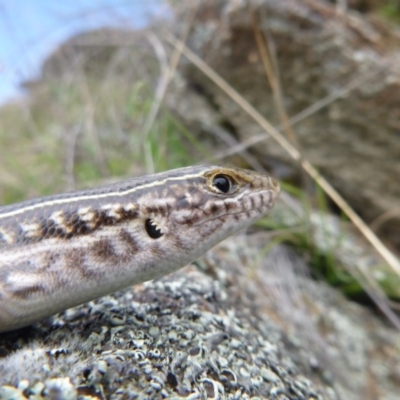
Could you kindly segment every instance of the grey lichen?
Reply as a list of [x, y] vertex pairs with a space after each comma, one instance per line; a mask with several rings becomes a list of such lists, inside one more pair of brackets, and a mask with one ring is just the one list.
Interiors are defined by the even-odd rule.
[[91, 398], [130, 399], [178, 398], [199, 399], [235, 399], [258, 398], [301, 399], [322, 399], [321, 391], [302, 375], [284, 347], [285, 338], [281, 331], [266, 318], [260, 316], [249, 293], [242, 292], [242, 287], [228, 282], [235, 277], [215, 271], [226, 253], [218, 249], [199, 262], [207, 271], [192, 266], [169, 276], [100, 299], [69, 311], [30, 328], [5, 334], [0, 338], [3, 357], [0, 364], [1, 399], [87, 399]]
[[333, 289], [295, 272], [304, 269], [304, 261], [281, 245], [266, 255], [262, 250], [268, 238], [268, 233], [226, 240], [192, 265], [161, 279], [143, 284], [67, 311], [49, 320], [25, 329], [0, 335], [0, 399], [74, 399], [78, 400], [101, 399], [289, 399], [359, 399], [367, 380], [378, 382], [384, 400], [397, 399], [395, 367], [400, 362], [396, 345], [397, 334], [369, 310], [348, 301]]

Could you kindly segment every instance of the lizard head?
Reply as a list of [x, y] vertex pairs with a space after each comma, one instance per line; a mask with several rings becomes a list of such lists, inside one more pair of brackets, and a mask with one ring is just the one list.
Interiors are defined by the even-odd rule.
[[165, 177], [162, 184], [139, 200], [142, 220], [148, 246], [158, 253], [162, 255], [163, 261], [172, 260], [170, 266], [174, 265], [178, 267], [193, 260], [227, 237], [249, 226], [258, 219], [264, 216], [273, 205], [280, 191], [278, 181], [266, 175], [242, 169], [216, 166], [198, 166], [174, 171], [180, 171], [178, 176]]

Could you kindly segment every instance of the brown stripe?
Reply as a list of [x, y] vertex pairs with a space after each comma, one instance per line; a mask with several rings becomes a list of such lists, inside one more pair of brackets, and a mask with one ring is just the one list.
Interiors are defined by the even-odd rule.
[[25, 300], [31, 297], [35, 294], [41, 293], [45, 292], [45, 289], [43, 285], [38, 284], [36, 285], [30, 286], [25, 288], [14, 290], [12, 292], [12, 296], [14, 296]]
[[118, 238], [121, 244], [124, 248], [124, 252], [121, 256], [121, 262], [125, 263], [130, 261], [131, 258], [140, 251], [140, 248], [138, 244], [132, 235], [125, 229], [121, 229], [121, 230], [118, 234]]
[[118, 265], [119, 257], [111, 241], [106, 239], [100, 239], [93, 244], [89, 250], [91, 255], [97, 260], [101, 260], [101, 262], [106, 262], [111, 264], [109, 265]]

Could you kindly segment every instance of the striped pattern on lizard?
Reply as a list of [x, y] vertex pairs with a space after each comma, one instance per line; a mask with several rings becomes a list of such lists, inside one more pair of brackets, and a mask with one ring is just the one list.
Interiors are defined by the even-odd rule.
[[223, 239], [248, 226], [261, 217], [272, 207], [279, 193], [279, 184], [271, 177], [248, 170], [207, 165], [183, 168], [133, 179], [97, 188], [45, 197], [7, 206], [0, 207], [0, 332], [16, 329], [33, 323], [69, 308], [135, 284], [159, 277], [176, 270], [197, 258]]

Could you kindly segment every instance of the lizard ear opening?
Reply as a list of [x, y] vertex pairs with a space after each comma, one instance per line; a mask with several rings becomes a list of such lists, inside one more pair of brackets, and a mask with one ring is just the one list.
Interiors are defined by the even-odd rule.
[[157, 239], [164, 235], [164, 234], [154, 221], [155, 220], [150, 219], [146, 219], [145, 223], [145, 227], [146, 231], [150, 238], [155, 239]]

